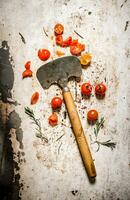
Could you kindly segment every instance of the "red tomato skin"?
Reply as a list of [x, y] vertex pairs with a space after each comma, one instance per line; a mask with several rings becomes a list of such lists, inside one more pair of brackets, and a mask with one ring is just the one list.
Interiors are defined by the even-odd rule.
[[59, 35], [63, 34], [64, 30], [64, 26], [61, 24], [56, 24], [54, 28], [55, 35]]
[[74, 44], [74, 46], [78, 44], [78, 39], [73, 39], [75, 40], [72, 40], [70, 45], [73, 46]]
[[53, 109], [57, 109], [57, 108], [61, 107], [63, 100], [59, 97], [55, 97], [51, 100], [51, 104]]
[[23, 79], [27, 77], [32, 77], [32, 73], [33, 74], [31, 70], [30, 69], [26, 69], [22, 74]]
[[31, 98], [31, 103], [32, 105], [37, 103], [37, 102], [39, 98], [39, 94], [40, 93], [37, 92], [33, 93], [33, 94]]
[[102, 83], [98, 84], [95, 86], [95, 94], [102, 96], [104, 95], [107, 89], [107, 87]]
[[92, 91], [92, 85], [91, 84], [86, 82], [87, 83], [83, 83], [81, 87], [81, 93], [85, 95], [90, 95]]
[[49, 60], [50, 54], [49, 50], [45, 49], [39, 49], [38, 52], [38, 56], [40, 60], [45, 61], [46, 61], [48, 58]]
[[64, 40], [62, 45], [63, 47], [67, 47], [71, 45], [72, 41], [72, 37], [70, 36], [65, 40]]
[[85, 45], [83, 44], [78, 43], [75, 45], [71, 45], [70, 47], [70, 51], [72, 55], [74, 55], [78, 56], [82, 53], [81, 52], [85, 50]]
[[58, 123], [58, 117], [56, 113], [54, 113], [51, 115], [50, 116], [48, 119], [49, 124], [52, 126], [56, 126]]
[[87, 117], [88, 121], [93, 122], [97, 120], [98, 118], [98, 112], [97, 111], [93, 109], [94, 110], [90, 110], [87, 114]]
[[62, 35], [57, 35], [55, 39], [56, 39], [56, 44], [60, 46], [64, 45], [63, 44], [63, 39]]
[[27, 61], [24, 66], [27, 70], [29, 70], [31, 66], [31, 61]]

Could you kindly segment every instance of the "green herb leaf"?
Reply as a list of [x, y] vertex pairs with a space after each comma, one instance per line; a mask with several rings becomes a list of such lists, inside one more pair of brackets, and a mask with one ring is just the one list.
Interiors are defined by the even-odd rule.
[[94, 129], [94, 133], [97, 139], [97, 131], [95, 127]]
[[102, 142], [97, 140], [98, 134], [100, 130], [100, 129], [104, 127], [104, 124], [105, 120], [103, 116], [100, 120], [101, 121], [98, 120], [95, 125], [94, 129], [94, 133], [96, 138], [96, 141], [92, 144], [97, 143], [98, 146], [97, 151], [99, 151], [101, 145], [111, 148], [112, 151], [116, 146], [116, 143], [115, 142], [111, 142], [111, 140], [106, 140], [108, 141]]
[[105, 142], [100, 142], [100, 144], [111, 148], [112, 151], [116, 146], [116, 143], [115, 142], [111, 142], [111, 140], [109, 140]]
[[100, 128], [102, 128], [104, 125], [105, 120], [103, 116], [100, 121], [98, 120], [95, 125], [94, 132], [94, 133], [96, 137], [97, 138]]
[[36, 137], [40, 138], [46, 142], [48, 143], [48, 139], [44, 136], [43, 136], [41, 124], [40, 120], [35, 117], [33, 110], [28, 107], [25, 108], [25, 113], [29, 116], [32, 121], [32, 124], [33, 122], [36, 126], [35, 130], [37, 131], [35, 135], [36, 135]]

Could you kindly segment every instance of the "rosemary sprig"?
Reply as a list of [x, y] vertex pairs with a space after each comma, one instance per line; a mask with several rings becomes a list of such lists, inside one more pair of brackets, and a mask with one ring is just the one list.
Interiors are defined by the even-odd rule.
[[94, 132], [96, 139], [94, 143], [92, 144], [97, 143], [98, 146], [97, 151], [98, 152], [100, 148], [100, 144], [101, 145], [111, 148], [112, 151], [116, 146], [116, 143], [115, 142], [111, 142], [111, 140], [106, 140], [108, 141], [102, 142], [97, 140], [98, 134], [100, 130], [100, 129], [104, 127], [104, 124], [105, 120], [103, 116], [100, 120], [101, 121], [98, 120], [95, 125]]
[[36, 137], [40, 138], [46, 142], [47, 143], [48, 143], [48, 139], [44, 136], [43, 135], [41, 125], [41, 123], [39, 119], [36, 119], [35, 115], [34, 114], [33, 110], [28, 107], [25, 107], [25, 112], [30, 118], [36, 126], [36, 128], [35, 128], [37, 132], [36, 133]]
[[94, 133], [96, 137], [97, 138], [100, 128], [102, 128], [104, 125], [105, 120], [103, 116], [100, 121], [98, 120], [95, 125], [97, 126], [94, 128]]
[[99, 151], [100, 147], [100, 145], [103, 145], [107, 147], [110, 147], [112, 151], [116, 146], [116, 143], [115, 142], [111, 142], [111, 140], [110, 140], [103, 142], [97, 141], [93, 142], [98, 144], [97, 153]]
[[107, 140], [109, 141], [101, 142], [100, 143], [100, 144], [111, 148], [113, 150], [114, 147], [115, 149], [116, 143], [110, 141], [112, 140]]

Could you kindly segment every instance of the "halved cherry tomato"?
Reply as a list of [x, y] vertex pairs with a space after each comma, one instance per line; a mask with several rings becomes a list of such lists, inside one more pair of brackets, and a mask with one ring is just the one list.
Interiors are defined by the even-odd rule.
[[55, 39], [56, 39], [56, 44], [60, 46], [64, 45], [63, 44], [63, 39], [62, 35], [57, 35]]
[[24, 66], [27, 70], [30, 69], [31, 65], [31, 61], [27, 61]]
[[67, 47], [71, 45], [72, 41], [72, 37], [70, 36], [65, 40], [64, 40], [62, 45], [63, 47]]
[[80, 43], [76, 43], [78, 44], [74, 44], [72, 45], [71, 43], [70, 50], [71, 54], [74, 55], [78, 56], [82, 53], [81, 52], [85, 50], [85, 45]]
[[58, 24], [55, 25], [54, 30], [54, 31], [56, 35], [60, 35], [63, 34], [64, 30], [64, 29], [63, 25], [58, 23]]
[[26, 69], [22, 74], [22, 76], [23, 78], [28, 77], [32, 77], [32, 71], [30, 69]]
[[73, 45], [71, 46], [76, 45], [78, 44], [78, 39], [74, 39], [74, 41], [73, 39], [70, 45]]
[[98, 112], [97, 111], [93, 109], [94, 110], [90, 110], [87, 114], [87, 117], [88, 121], [93, 122], [97, 120], [98, 118]]
[[42, 61], [46, 61], [50, 56], [50, 54], [49, 50], [45, 49], [39, 49], [38, 52], [38, 56]]
[[72, 41], [72, 37], [70, 36], [66, 39], [64, 41], [62, 35], [57, 35], [56, 38], [56, 44], [62, 47], [67, 47], [71, 45]]
[[53, 113], [48, 119], [49, 124], [52, 126], [54, 126], [58, 124], [58, 117], [56, 113]]
[[51, 104], [53, 109], [57, 109], [57, 108], [61, 107], [63, 100], [59, 97], [55, 97], [51, 100]]
[[104, 95], [107, 89], [105, 85], [102, 83], [98, 84], [97, 84], [95, 88], [95, 94], [102, 96]]
[[39, 98], [39, 94], [40, 93], [36, 92], [32, 95], [31, 99], [31, 103], [32, 105], [37, 103], [37, 102]]
[[86, 82], [87, 83], [83, 83], [81, 87], [81, 90], [82, 94], [86, 95], [90, 95], [92, 91], [92, 85], [91, 84]]

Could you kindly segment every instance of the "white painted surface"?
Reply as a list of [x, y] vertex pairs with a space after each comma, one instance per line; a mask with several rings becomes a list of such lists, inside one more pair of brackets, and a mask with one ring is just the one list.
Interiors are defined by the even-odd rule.
[[[1, 22], [0, 26], [1, 32], [1, 40], [7, 40], [9, 44], [11, 53], [13, 57], [15, 66], [14, 72], [15, 74], [15, 82], [13, 91], [14, 99], [18, 101], [21, 105], [16, 106], [16, 110], [19, 114], [22, 120], [22, 128], [24, 132], [23, 140], [26, 163], [22, 163], [20, 167], [21, 181], [24, 185], [21, 191], [22, 200], [85, 200], [90, 199], [99, 200], [103, 199], [108, 200], [126, 200], [130, 199], [130, 152], [129, 148], [130, 116], [130, 106], [129, 102], [130, 98], [130, 48], [130, 31], [129, 24], [126, 31], [124, 31], [126, 23], [129, 19], [130, 1], [128, 1], [121, 7], [123, 1], [118, 0], [100, 1], [88, 1], [83, 0], [79, 1], [70, 0], [44, 1], [36, 0], [27, 1], [7, 0], [1, 2], [0, 8], [1, 10]], [[77, 86], [78, 97], [81, 98], [80, 90], [79, 86], [82, 82], [89, 81], [93, 84], [104, 81], [105, 76], [108, 89], [105, 99], [99, 101], [94, 95], [88, 100], [83, 100], [77, 105], [84, 129], [90, 144], [90, 137], [94, 138], [93, 131], [93, 127], [89, 125], [86, 120], [86, 114], [89, 109], [95, 108], [100, 112], [100, 117], [104, 116], [106, 121], [104, 129], [100, 133], [99, 139], [105, 141], [110, 138], [117, 143], [116, 148], [112, 151], [106, 147], [101, 147], [98, 153], [96, 150], [96, 146], [91, 144], [91, 148], [97, 171], [97, 176], [95, 184], [90, 184], [83, 166], [70, 126], [69, 120], [64, 118], [65, 107], [63, 106], [59, 114], [59, 125], [53, 128], [48, 125], [48, 117], [51, 113], [50, 99], [57, 94], [61, 95], [60, 89], [56, 86], [52, 86], [48, 91], [44, 91], [36, 79], [35, 72], [42, 65], [42, 61], [37, 58], [37, 50], [43, 47], [48, 48], [53, 54], [55, 50], [50, 39], [53, 34], [53, 27], [58, 21], [65, 25], [65, 36], [71, 35], [75, 38], [79, 37], [74, 33], [74, 29], [83, 36], [84, 40], [80, 38], [78, 39], [89, 47], [89, 51], [94, 55], [92, 63], [90, 67], [83, 71], [82, 80]], [[35, 137], [35, 129], [24, 112], [24, 106], [29, 106], [36, 112], [37, 117], [41, 119], [44, 132], [49, 140], [49, 144], [41, 144], [41, 140]], [[24, 63], [28, 60], [32, 61], [32, 68], [34, 75], [32, 79], [21, 80], [21, 75], [24, 69]], [[34, 91], [40, 92], [40, 101], [35, 106], [30, 106], [30, 98]], [[69, 85], [75, 99], [75, 82], [70, 82]], [[25, 37], [26, 44], [22, 43], [19, 32]], [[43, 31], [43, 27], [48, 31], [49, 38], [46, 37]], [[68, 127], [61, 125], [61, 119]], [[55, 141], [63, 134], [65, 134], [59, 141]], [[73, 190], [78, 190], [75, 196], [72, 193]], [[82, 106], [87, 106], [87, 109], [82, 110]], [[14, 152], [19, 147], [15, 144]], [[66, 55], [69, 55], [69, 50], [66, 50]], [[58, 150], [61, 144], [59, 154]], [[91, 11], [91, 15], [87, 14]]]

